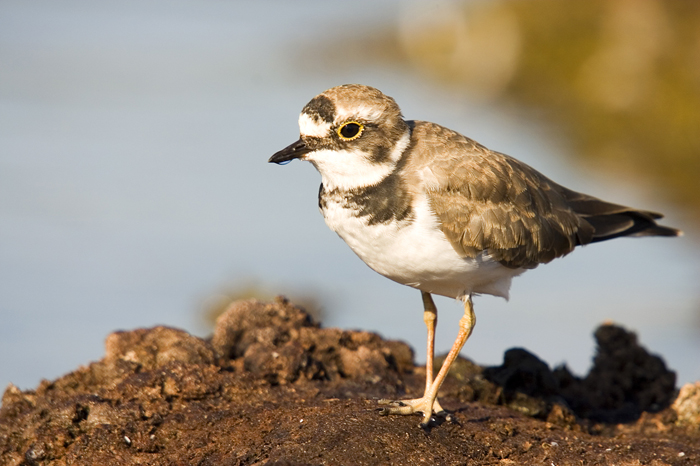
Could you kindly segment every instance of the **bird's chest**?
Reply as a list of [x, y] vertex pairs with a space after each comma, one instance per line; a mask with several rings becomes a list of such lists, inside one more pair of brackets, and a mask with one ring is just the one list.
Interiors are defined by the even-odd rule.
[[363, 261], [375, 270], [386, 276], [394, 266], [401, 255], [395, 245], [396, 240], [406, 234], [404, 222], [396, 220], [384, 222], [372, 222], [369, 216], [362, 215], [360, 211], [353, 206], [349, 206], [347, 202], [336, 200], [330, 200], [322, 205], [321, 211], [329, 228], [337, 233]]
[[319, 207], [328, 226], [343, 238], [346, 242], [366, 263], [382, 274], [391, 269], [391, 261], [396, 261], [403, 255], [395, 246], [396, 240], [408, 234], [416, 220], [416, 214], [412, 205], [412, 199], [406, 191], [393, 189], [386, 180], [378, 185], [352, 190], [324, 189], [322, 184], [319, 194]]
[[[319, 206], [327, 225], [340, 236], [361, 259], [375, 271], [395, 281], [421, 289], [429, 288], [436, 293], [458, 296], [464, 288], [461, 275], [474, 268], [473, 264], [459, 256], [444, 236], [425, 198], [412, 199], [410, 213], [402, 217], [387, 215], [381, 216], [386, 221], [376, 221], [378, 217], [370, 215], [362, 206], [358, 206], [345, 196], [320, 191]], [[449, 290], [439, 289], [442, 285], [449, 286]]]

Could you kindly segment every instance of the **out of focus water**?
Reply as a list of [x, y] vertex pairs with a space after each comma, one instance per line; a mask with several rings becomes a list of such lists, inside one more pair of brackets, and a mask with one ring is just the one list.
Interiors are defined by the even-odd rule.
[[[465, 98], [405, 71], [387, 66], [326, 67], [314, 47], [351, 37], [395, 22], [401, 6], [398, 2], [355, 1], [351, 8], [337, 2], [51, 1], [5, 1], [0, 4], [0, 388], [10, 382], [27, 389], [102, 357], [104, 336], [115, 330], [166, 324], [204, 335], [207, 331], [197, 315], [210, 295], [253, 278], [278, 291], [310, 290], [322, 299], [326, 312], [324, 325], [366, 329], [409, 341], [425, 359], [422, 307], [418, 291], [395, 284], [373, 273], [325, 226], [316, 206], [319, 176], [309, 164], [295, 163], [282, 167], [266, 164], [268, 156], [298, 138], [297, 114], [312, 96], [339, 83], [358, 82], [373, 85], [396, 98], [408, 118], [432, 120], [460, 131], [495, 149], [518, 157], [571, 188], [627, 204], [666, 212], [668, 224], [690, 230], [683, 239], [620, 240], [592, 246], [515, 279], [509, 303], [493, 297], [476, 298], [477, 329], [462, 353], [485, 365], [499, 363], [505, 348], [522, 345], [552, 364], [565, 363], [580, 373], [587, 371], [593, 351], [592, 330], [606, 318], [637, 331], [643, 344], [664, 356], [683, 382], [700, 379], [700, 332], [698, 328], [700, 257], [696, 231], [681, 212], [660, 202], [652, 189], [577, 166], [554, 131], [523, 112], [481, 103], [463, 104]], [[441, 298], [437, 350], [446, 351], [456, 334], [461, 305]]]

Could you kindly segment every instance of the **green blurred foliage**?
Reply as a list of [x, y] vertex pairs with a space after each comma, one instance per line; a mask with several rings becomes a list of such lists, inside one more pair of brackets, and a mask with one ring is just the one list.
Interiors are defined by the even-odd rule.
[[517, 70], [503, 94], [529, 106], [543, 107], [556, 116], [571, 138], [580, 154], [621, 175], [643, 176], [653, 180], [663, 194], [675, 202], [691, 207], [697, 219], [700, 208], [700, 2], [685, 0], [632, 0], [569, 2], [549, 0], [508, 1], [518, 19], [522, 40], [522, 50]]
[[[672, 201], [688, 209], [696, 220], [700, 218], [700, 0], [506, 0], [500, 1], [416, 2], [404, 8], [395, 28], [388, 26], [353, 39], [353, 48], [342, 47], [347, 42], [325, 44], [326, 66], [351, 67], [359, 63], [377, 66], [400, 66], [408, 72], [416, 72], [445, 85], [465, 90], [472, 98], [512, 102], [551, 121], [569, 138], [574, 153], [598, 169], [651, 188], [653, 195]], [[342, 60], [337, 51], [343, 49]]]

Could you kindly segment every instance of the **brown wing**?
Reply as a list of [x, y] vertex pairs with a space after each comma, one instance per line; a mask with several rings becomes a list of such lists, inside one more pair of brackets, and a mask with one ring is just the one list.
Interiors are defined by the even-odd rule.
[[441, 140], [440, 151], [434, 150], [429, 154], [422, 150], [416, 152], [425, 154], [415, 167], [421, 170], [431, 205], [440, 222], [443, 231], [457, 252], [464, 256], [475, 257], [480, 251], [487, 251], [492, 257], [508, 267], [534, 267], [570, 252], [577, 245], [592, 242], [594, 228], [576, 214], [559, 191], [559, 186], [528, 166], [506, 155], [490, 151], [477, 143], [448, 129], [430, 123], [416, 122], [414, 132], [423, 147]]
[[441, 126], [425, 122], [415, 122], [413, 127], [415, 143], [410, 171], [419, 174], [433, 209], [441, 223], [441, 228], [457, 252], [466, 257], [474, 257], [482, 251], [487, 251], [492, 257], [508, 267], [519, 268], [531, 268], [569, 253], [577, 246], [622, 236], [677, 236], [680, 231], [655, 224], [655, 219], [662, 218], [660, 214], [637, 210], [611, 203], [564, 188], [522, 162], [503, 154], [491, 151], [472, 140]]

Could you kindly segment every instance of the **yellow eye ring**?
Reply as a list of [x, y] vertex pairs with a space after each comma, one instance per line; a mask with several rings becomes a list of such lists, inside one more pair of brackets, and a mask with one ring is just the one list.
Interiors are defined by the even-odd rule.
[[337, 130], [337, 134], [342, 140], [349, 141], [359, 138], [362, 133], [365, 127], [360, 123], [356, 121], [348, 121], [340, 126]]

